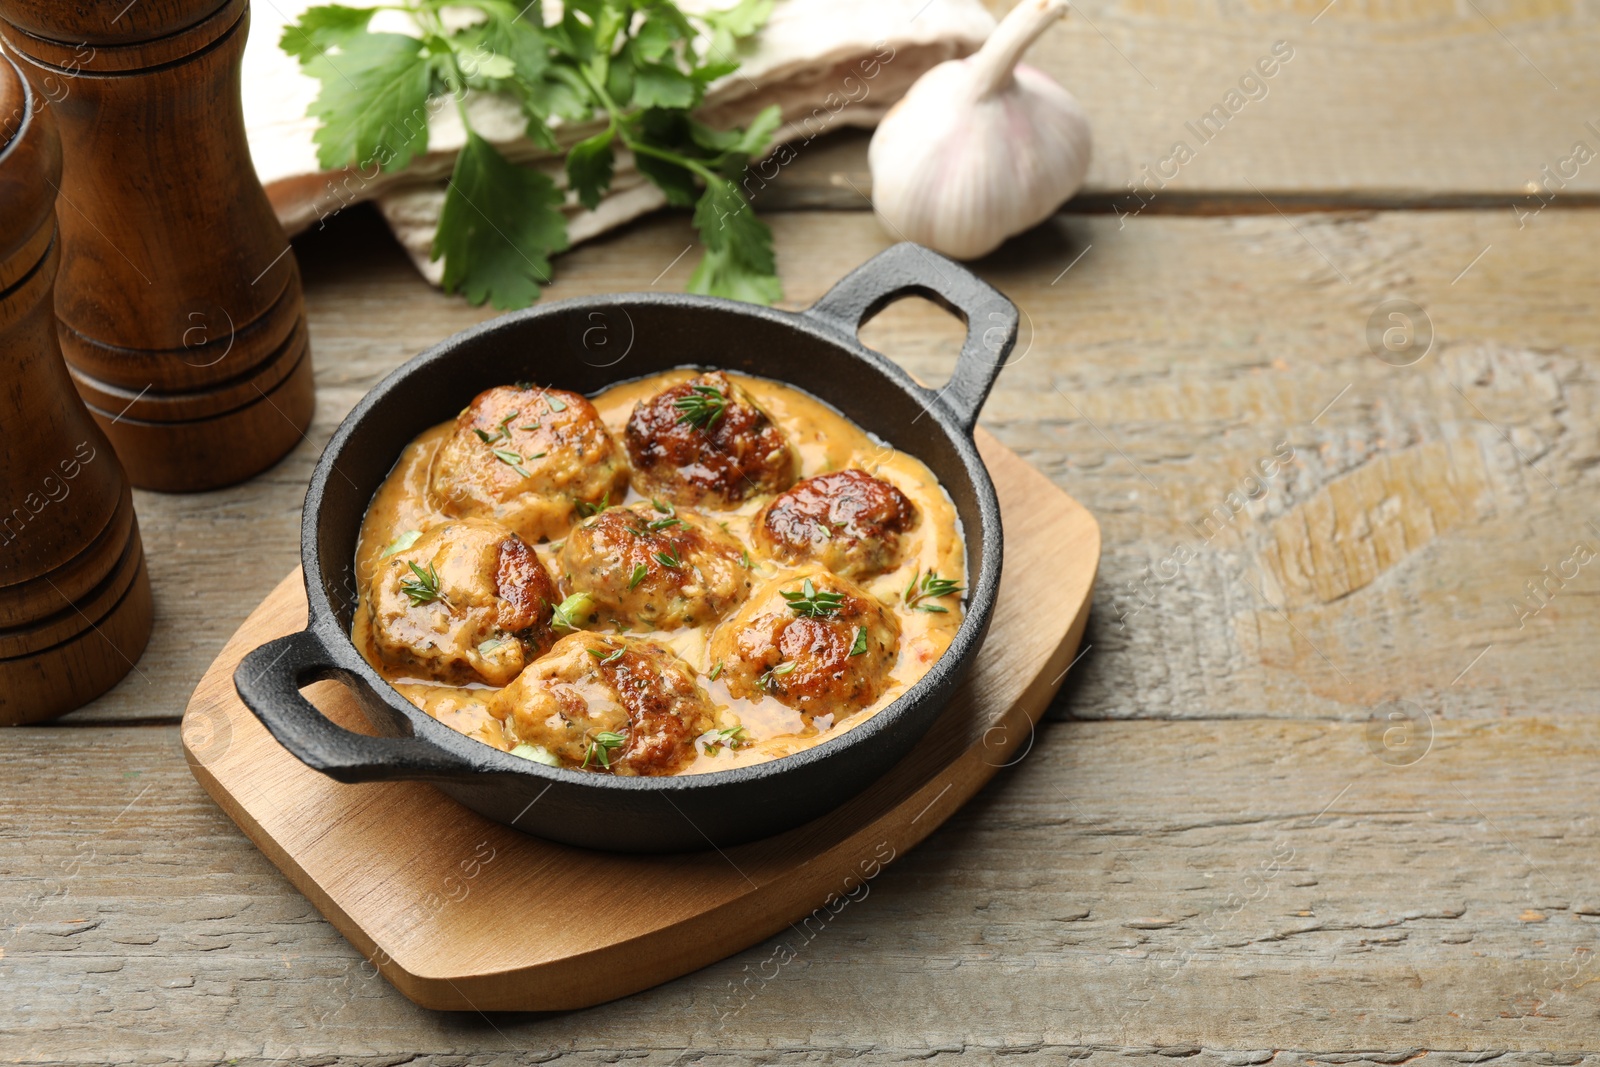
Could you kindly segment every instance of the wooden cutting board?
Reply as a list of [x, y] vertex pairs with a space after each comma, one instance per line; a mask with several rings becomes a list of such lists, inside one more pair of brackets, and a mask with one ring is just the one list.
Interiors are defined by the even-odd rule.
[[[214, 799], [313, 904], [406, 996], [424, 1007], [448, 1010], [552, 1010], [584, 1007], [638, 991], [714, 962], [792, 925], [801, 936], [813, 936], [887, 864], [925, 838], [999, 770], [1022, 759], [1035, 741], [1034, 726], [1078, 653], [1101, 549], [1098, 525], [1089, 512], [981, 429], [978, 443], [997, 486], [1005, 530], [1005, 567], [991, 630], [968, 679], [926, 738], [869, 790], [827, 816], [777, 837], [722, 851], [666, 856], [624, 856], [553, 844], [486, 820], [426, 784], [411, 782], [345, 785], [311, 771], [278, 745], [237, 698], [231, 676], [241, 658], [257, 645], [305, 626], [306, 600], [299, 570], [286, 577], [236, 632], [201, 681], [184, 713], [183, 742], [193, 773]], [[318, 708], [350, 729], [370, 730], [352, 698], [334, 682], [306, 689]]]

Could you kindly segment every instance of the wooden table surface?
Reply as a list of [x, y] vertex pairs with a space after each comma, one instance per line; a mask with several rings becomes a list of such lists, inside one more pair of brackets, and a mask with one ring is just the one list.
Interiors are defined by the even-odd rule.
[[[320, 406], [307, 443], [253, 483], [199, 496], [136, 495], [156, 595], [157, 631], [136, 673], [101, 701], [54, 724], [6, 732], [0, 795], [0, 1059], [40, 1063], [165, 1060], [334, 1063], [895, 1062], [969, 1055], [1008, 1062], [1406, 1063], [1578, 1064], [1600, 1055], [1600, 801], [1594, 761], [1600, 754], [1600, 494], [1600, 326], [1593, 306], [1600, 251], [1600, 8], [1532, 0], [1317, 0], [1247, 5], [1161, 0], [1087, 0], [1035, 56], [1083, 98], [1098, 137], [1090, 185], [1069, 210], [976, 266], [1024, 309], [1024, 357], [1002, 376], [982, 422], [1097, 514], [1106, 546], [1084, 654], [1029, 753], [773, 974], [773, 941], [650, 992], [584, 1012], [544, 1017], [428, 1014], [391, 990], [207, 799], [180, 756], [178, 720], [190, 689], [241, 619], [296, 562], [300, 500], [315, 456], [343, 414], [385, 371], [485, 313], [426, 288], [368, 211], [354, 210], [296, 244], [307, 286]], [[866, 212], [863, 138], [849, 134], [812, 145], [758, 207], [773, 223], [789, 305], [802, 305], [890, 241]], [[685, 284], [686, 218], [661, 215], [561, 258], [552, 297]], [[1130, 201], [1125, 185], [1159, 162], [1278, 40], [1294, 55], [1165, 188]], [[862, 334], [929, 381], [949, 368], [961, 327], [928, 304], [908, 300]], [[1418, 326], [1408, 351], [1386, 352], [1380, 337], [1398, 307]]]

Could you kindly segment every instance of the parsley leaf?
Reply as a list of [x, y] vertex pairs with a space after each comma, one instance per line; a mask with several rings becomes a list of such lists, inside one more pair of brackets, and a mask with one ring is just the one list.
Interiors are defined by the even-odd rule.
[[[691, 290], [768, 303], [781, 296], [768, 227], [756, 220], [735, 183], [750, 158], [766, 150], [782, 119], [776, 106], [761, 112], [746, 129], [718, 130], [691, 117], [710, 83], [738, 68], [738, 43], [764, 25], [774, 0], [740, 0], [727, 10], [686, 13], [669, 0], [565, 0], [559, 22], [546, 26], [541, 0], [387, 0], [382, 9], [410, 17], [417, 34], [371, 32], [372, 9], [335, 3], [308, 7], [278, 42], [321, 87], [307, 114], [320, 121], [315, 136], [321, 166], [402, 169], [428, 147], [428, 120], [442, 107], [455, 105], [468, 135], [449, 183], [433, 244], [433, 259], [444, 259], [444, 289], [503, 309], [531, 304], [550, 277], [549, 256], [568, 247], [562, 192], [539, 170], [510, 163], [475, 130], [461, 96], [468, 88], [515, 98], [526, 118], [526, 137], [546, 151], [565, 155], [566, 182], [576, 203], [594, 211], [612, 186], [617, 153], [624, 148], [673, 206], [690, 207], [707, 252], [691, 278]], [[557, 118], [569, 124], [605, 122], [601, 131], [563, 150], [549, 122]], [[469, 19], [444, 18], [446, 9], [468, 13]]]
[[635, 68], [633, 83], [632, 102], [637, 106], [667, 108], [687, 108], [697, 102], [699, 87], [688, 77], [673, 67], [666, 64], [643, 64]]
[[733, 182], [717, 177], [710, 180], [696, 207], [693, 220], [706, 252], [690, 279], [688, 291], [760, 303], [772, 303], [782, 297], [781, 283], [777, 277], [770, 228], [758, 219]]
[[280, 37], [280, 48], [304, 64], [332, 49], [341, 47], [365, 31], [374, 11], [369, 8], [355, 8], [339, 5], [324, 5], [307, 8], [301, 15], [297, 24], [286, 25]]
[[508, 163], [487, 141], [469, 130], [466, 143], [456, 161], [435, 236], [432, 259], [444, 258], [443, 288], [449, 292], [461, 291], [474, 306], [490, 299], [498, 309], [524, 307], [537, 300], [541, 284], [549, 283], [551, 268], [548, 256], [567, 247], [565, 220], [558, 208], [562, 198], [553, 181], [540, 172]]
[[427, 147], [430, 97], [436, 83], [434, 61], [425, 53], [422, 41], [405, 35], [388, 33], [362, 33], [343, 41], [337, 54], [320, 54], [306, 63], [306, 72], [322, 82], [319, 94], [308, 113], [322, 121], [312, 140], [318, 145], [318, 164], [327, 170], [376, 162], [386, 172], [401, 168]]
[[764, 25], [770, 16], [775, 5], [774, 0], [741, 0], [736, 5], [729, 9], [708, 11], [703, 17], [713, 28], [725, 30], [735, 37], [746, 37], [752, 35]]
[[567, 156], [566, 167], [569, 185], [585, 208], [592, 210], [598, 206], [604, 191], [610, 184], [614, 172], [613, 130], [608, 128], [600, 133], [574, 145]]

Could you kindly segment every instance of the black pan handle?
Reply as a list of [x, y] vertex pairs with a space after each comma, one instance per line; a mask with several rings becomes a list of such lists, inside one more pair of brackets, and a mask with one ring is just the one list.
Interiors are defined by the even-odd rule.
[[355, 673], [337, 665], [316, 633], [306, 630], [273, 640], [246, 654], [233, 675], [238, 695], [281, 745], [310, 767], [345, 783], [420, 778], [470, 771], [474, 768], [443, 750], [414, 737], [375, 737], [356, 733], [334, 723], [300, 693], [301, 686], [329, 678], [371, 693], [370, 686]]
[[1019, 315], [1014, 303], [958, 263], [915, 243], [904, 242], [888, 248], [847, 275], [804, 313], [855, 340], [860, 326], [895, 300], [914, 294], [931, 299], [965, 321], [968, 332], [956, 366], [947, 384], [937, 391], [924, 389], [930, 404], [940, 406], [970, 436], [981, 408], [1001, 369], [1006, 365], [1017, 341]]

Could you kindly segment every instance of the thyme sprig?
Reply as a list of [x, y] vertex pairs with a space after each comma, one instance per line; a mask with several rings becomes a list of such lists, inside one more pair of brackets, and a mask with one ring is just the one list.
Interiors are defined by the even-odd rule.
[[903, 601], [908, 609], [917, 610], [930, 613], [948, 613], [948, 608], [927, 601], [959, 593], [964, 589], [958, 581], [940, 577], [935, 570], [931, 569], [923, 576], [920, 571], [914, 572], [911, 580], [902, 596]]
[[800, 591], [780, 591], [780, 594], [797, 616], [808, 617], [828, 617], [839, 613], [843, 606], [844, 594], [831, 591], [818, 591], [810, 578], [805, 578]]
[[672, 404], [679, 413], [678, 424], [687, 424], [702, 430], [709, 430], [723, 415], [729, 403], [727, 396], [717, 387], [706, 385], [693, 385], [690, 393], [675, 399]]
[[620, 733], [608, 731], [602, 731], [593, 735], [589, 742], [581, 768], [587, 768], [593, 758], [602, 768], [610, 769], [610, 752], [625, 744], [627, 740], [626, 736]]
[[440, 586], [440, 580], [434, 564], [430, 563], [426, 569], [420, 568], [416, 562], [408, 562], [408, 566], [414, 577], [401, 580], [400, 591], [408, 597], [413, 608], [444, 599]]

